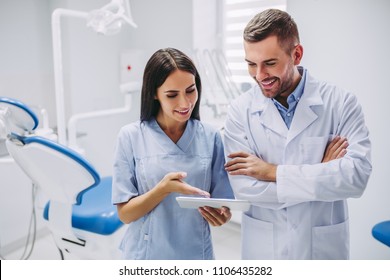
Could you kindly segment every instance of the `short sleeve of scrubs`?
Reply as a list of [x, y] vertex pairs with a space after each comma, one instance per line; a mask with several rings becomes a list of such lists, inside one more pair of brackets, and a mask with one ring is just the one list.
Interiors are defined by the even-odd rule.
[[113, 186], [115, 186], [112, 191], [112, 203], [115, 204], [126, 202], [132, 198], [138, 195], [137, 182], [135, 174], [135, 163], [133, 155], [134, 154], [133, 147], [130, 140], [131, 138], [130, 131], [138, 128], [131, 124], [121, 129], [118, 136], [115, 151], [114, 171], [113, 176]]

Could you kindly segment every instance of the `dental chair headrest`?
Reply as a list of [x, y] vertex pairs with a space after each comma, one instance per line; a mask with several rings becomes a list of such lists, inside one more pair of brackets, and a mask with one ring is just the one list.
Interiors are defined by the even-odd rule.
[[[5, 119], [7, 125], [6, 129], [10, 132], [22, 135], [26, 132], [30, 132], [36, 129], [38, 125], [38, 119], [35, 113], [28, 107], [25, 104], [18, 100], [6, 97], [0, 97], [0, 113], [2, 112], [6, 117], [6, 121]], [[0, 114], [0, 118], [3, 116]]]

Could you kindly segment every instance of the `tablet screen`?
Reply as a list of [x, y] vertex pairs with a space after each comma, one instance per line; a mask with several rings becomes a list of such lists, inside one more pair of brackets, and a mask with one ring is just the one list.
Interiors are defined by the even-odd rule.
[[194, 197], [186, 197], [180, 196], [182, 197], [176, 197], [176, 199], [179, 204], [181, 208], [197, 208], [201, 207], [206, 206], [217, 208], [221, 208], [223, 206], [227, 207], [231, 210], [236, 210], [245, 211], [249, 210], [250, 204], [250, 202], [245, 200], [229, 199], [214, 198]]

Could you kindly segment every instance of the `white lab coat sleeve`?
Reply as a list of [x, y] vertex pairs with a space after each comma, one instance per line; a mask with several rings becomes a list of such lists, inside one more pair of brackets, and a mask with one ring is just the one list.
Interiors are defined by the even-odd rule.
[[361, 106], [359, 105], [355, 96], [347, 94], [344, 100], [340, 100], [341, 104], [341, 115], [336, 134], [342, 137], [347, 137], [349, 145], [347, 149], [347, 153], [343, 158], [330, 161], [326, 163], [295, 165], [279, 165], [277, 169], [277, 193], [278, 197], [281, 202], [304, 201], [335, 201], [355, 197], [360, 197], [365, 189], [372, 169], [371, 158], [371, 144], [369, 138], [369, 132], [365, 125], [364, 117]]
[[228, 178], [227, 173], [224, 169], [224, 164], [225, 162], [223, 145], [221, 137], [219, 133], [220, 132], [216, 132], [214, 137], [213, 156], [212, 162], [211, 187], [210, 191], [211, 197], [216, 198], [225, 198], [234, 199], [234, 195]]
[[[276, 190], [276, 182], [270, 182], [260, 181], [253, 177], [241, 175], [228, 175], [232, 187], [236, 198], [250, 201], [254, 205], [266, 208], [275, 209], [280, 209], [295, 204], [285, 203], [279, 203], [279, 202]], [[248, 117], [247, 115], [249, 106], [242, 104], [245, 99], [237, 99], [231, 103], [224, 129], [224, 145], [226, 161], [229, 161], [228, 155], [235, 152], [243, 151], [251, 154], [256, 155], [255, 151], [251, 148], [248, 140], [248, 136], [243, 125], [243, 124], [247, 122]]]

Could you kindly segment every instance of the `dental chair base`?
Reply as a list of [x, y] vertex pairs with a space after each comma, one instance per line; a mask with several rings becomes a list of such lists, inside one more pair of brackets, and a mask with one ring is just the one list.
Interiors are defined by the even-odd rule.
[[[112, 177], [104, 177], [97, 186], [88, 190], [81, 195], [81, 204], [72, 206], [71, 211], [72, 235], [65, 236], [64, 232], [59, 232], [53, 235], [55, 242], [60, 250], [62, 255], [65, 259], [77, 257], [83, 259], [121, 259], [121, 253], [118, 248], [121, 240], [125, 232], [126, 228], [119, 219], [116, 208], [110, 201]], [[49, 215], [58, 205], [48, 202], [45, 207], [43, 215], [48, 224], [52, 232], [56, 232], [56, 227], [49, 219]]]
[[122, 238], [125, 232], [126, 227], [122, 227], [122, 228], [110, 236], [104, 236], [85, 231], [79, 230], [74, 230], [74, 234], [79, 238], [78, 243], [59, 237], [58, 235], [52, 234], [55, 243], [60, 252], [61, 259], [68, 260], [66, 259], [77, 260], [85, 259], [94, 260], [118, 260], [122, 258], [121, 255], [122, 255], [119, 249], [119, 245]]

